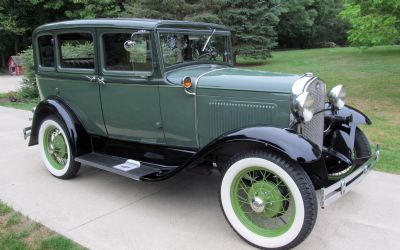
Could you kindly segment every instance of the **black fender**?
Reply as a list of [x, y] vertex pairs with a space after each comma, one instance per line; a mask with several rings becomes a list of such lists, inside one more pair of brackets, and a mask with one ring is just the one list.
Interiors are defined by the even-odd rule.
[[328, 127], [331, 122], [333, 124], [329, 129], [326, 135], [326, 139], [324, 140], [329, 140], [329, 143], [323, 143], [330, 145], [330, 148], [344, 155], [351, 161], [355, 140], [355, 133], [357, 126], [362, 124], [371, 125], [372, 123], [370, 119], [363, 113], [355, 108], [348, 105], [345, 105], [342, 109], [333, 111], [329, 109], [329, 105], [327, 102], [325, 105], [326, 109], [325, 114], [325, 123]]
[[347, 105], [346, 104], [343, 108], [338, 111], [338, 115], [343, 117], [347, 117], [351, 115], [352, 115], [353, 119], [353, 123], [354, 125], [363, 124], [371, 125], [372, 123], [370, 119], [363, 113], [357, 109], [351, 106]]
[[69, 139], [73, 148], [74, 154], [76, 156], [91, 152], [91, 144], [90, 137], [87, 133], [84, 127], [78, 118], [69, 106], [63, 102], [60, 98], [56, 96], [52, 96], [40, 102], [37, 106], [34, 112], [32, 123], [31, 133], [30, 138], [28, 146], [38, 145], [38, 139], [39, 129], [43, 121], [47, 116], [52, 115], [56, 115], [59, 119], [63, 121], [65, 126], [66, 126]]
[[303, 137], [292, 130], [273, 127], [251, 127], [237, 130], [224, 134], [211, 142], [199, 151], [187, 162], [183, 165], [189, 165], [193, 163], [197, 160], [206, 158], [210, 155], [217, 155], [225, 149], [231, 150], [229, 153], [233, 154], [241, 152], [252, 147], [263, 148], [270, 150], [289, 158], [301, 165], [309, 175], [315, 186], [323, 186], [327, 179], [327, 172], [321, 150], [318, 145]]

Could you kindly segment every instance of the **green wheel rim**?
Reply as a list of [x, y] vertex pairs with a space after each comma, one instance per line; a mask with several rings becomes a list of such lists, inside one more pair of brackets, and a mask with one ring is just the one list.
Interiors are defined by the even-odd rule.
[[47, 159], [53, 168], [57, 170], [61, 170], [65, 168], [68, 160], [68, 156], [67, 145], [64, 136], [58, 128], [54, 126], [50, 126], [46, 128], [44, 133], [43, 144], [43, 148]]
[[258, 235], [266, 237], [277, 237], [287, 232], [293, 224], [296, 212], [294, 198], [286, 183], [277, 175], [271, 171], [261, 167], [250, 167], [241, 171], [234, 179], [231, 186], [231, 201], [234, 212], [244, 226]]

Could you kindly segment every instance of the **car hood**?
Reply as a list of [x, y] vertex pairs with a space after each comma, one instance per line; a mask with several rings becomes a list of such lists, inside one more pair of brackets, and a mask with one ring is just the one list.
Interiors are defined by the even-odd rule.
[[193, 82], [197, 82], [197, 89], [201, 89], [205, 88], [214, 89], [239, 90], [252, 91], [262, 91], [280, 93], [291, 93], [294, 82], [300, 78], [300, 75], [288, 74], [244, 69], [227, 67], [205, 65], [203, 66], [196, 66], [181, 68], [168, 73], [166, 79], [173, 84], [181, 84], [181, 80], [183, 77], [190, 76]]

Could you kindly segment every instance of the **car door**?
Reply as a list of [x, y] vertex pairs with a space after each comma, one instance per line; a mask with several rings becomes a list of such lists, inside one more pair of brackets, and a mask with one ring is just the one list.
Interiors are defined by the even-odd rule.
[[52, 93], [60, 97], [74, 112], [83, 124], [88, 133], [99, 135], [107, 135], [103, 120], [98, 83], [94, 80], [97, 73], [96, 61], [97, 59], [96, 54], [95, 31], [91, 29], [81, 29], [73, 31], [56, 32], [56, 44], [57, 72], [46, 76], [41, 82], [41, 87], [46, 89], [46, 93]]
[[131, 39], [131, 34], [136, 30], [98, 30], [98, 36], [100, 47], [100, 70], [99, 75], [100, 89], [104, 121], [110, 138], [156, 144], [164, 144], [165, 142], [161, 119], [158, 86], [157, 82], [150, 77], [153, 71], [152, 45], [149, 32], [143, 32], [135, 37], [134, 45], [128, 51], [124, 46], [125, 42]]

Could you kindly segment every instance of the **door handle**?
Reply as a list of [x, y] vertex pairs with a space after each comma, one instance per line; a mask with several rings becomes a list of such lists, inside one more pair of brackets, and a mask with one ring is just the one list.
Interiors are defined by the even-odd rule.
[[103, 77], [98, 77], [97, 80], [98, 83], [102, 85], [106, 85], [106, 83]]
[[97, 78], [96, 76], [84, 76], [91, 82], [96, 82]]

